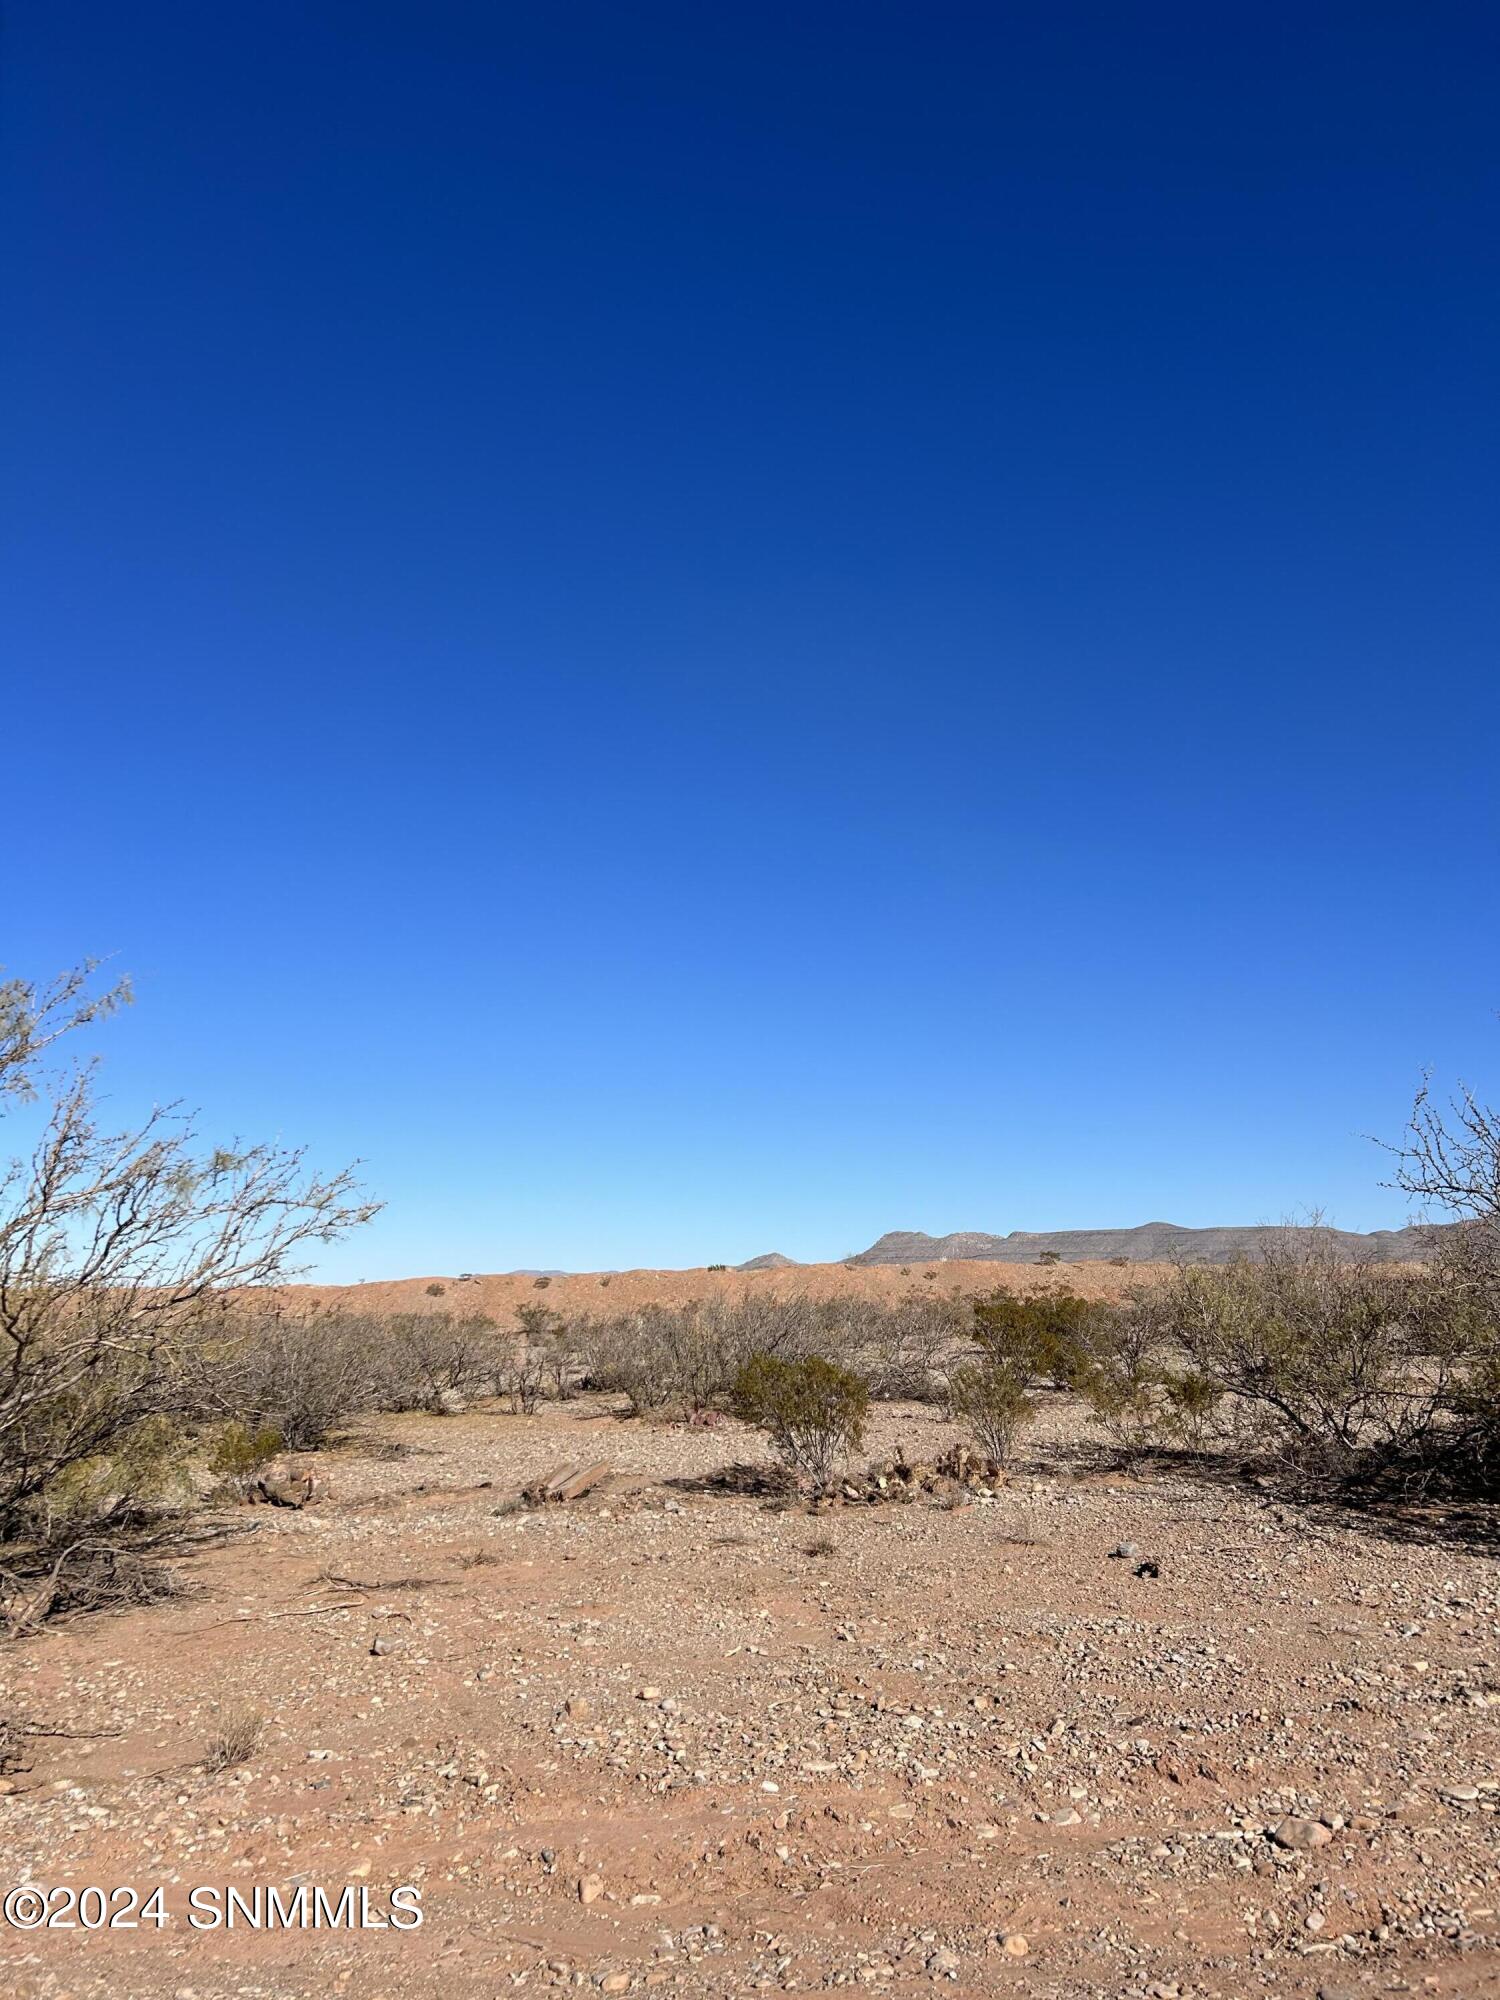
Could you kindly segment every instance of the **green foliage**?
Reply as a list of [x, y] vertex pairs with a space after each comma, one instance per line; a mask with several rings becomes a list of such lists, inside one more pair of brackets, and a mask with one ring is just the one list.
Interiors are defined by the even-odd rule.
[[1109, 1322], [1110, 1309], [1065, 1290], [1038, 1290], [1022, 1294], [1001, 1289], [972, 1302], [974, 1340], [992, 1360], [1012, 1369], [1027, 1386], [1050, 1380], [1064, 1387], [1077, 1387], [1089, 1370]]
[[761, 1352], [748, 1359], [734, 1380], [730, 1406], [740, 1419], [765, 1432], [781, 1459], [820, 1490], [829, 1484], [842, 1458], [862, 1442], [870, 1398], [868, 1387], [860, 1377], [817, 1355], [790, 1360]]
[[1499, 1347], [1494, 1297], [1483, 1282], [1472, 1282], [1458, 1253], [1418, 1271], [1350, 1259], [1311, 1233], [1271, 1241], [1257, 1262], [1183, 1269], [1156, 1295], [1152, 1306], [1159, 1337], [1189, 1363], [1186, 1371], [1163, 1374], [1169, 1417], [1186, 1431], [1221, 1421], [1252, 1450], [1270, 1452], [1309, 1475], [1341, 1482], [1397, 1479], [1419, 1483], [1436, 1474], [1462, 1479], [1480, 1465], [1493, 1465], [1500, 1445]]
[[238, 1419], [224, 1425], [207, 1460], [208, 1470], [226, 1483], [249, 1479], [284, 1448], [283, 1436], [274, 1426], [264, 1425], [252, 1429]]
[[187, 1497], [187, 1435], [178, 1420], [158, 1412], [112, 1434], [108, 1448], [90, 1456], [74, 1458], [57, 1473], [48, 1486], [36, 1519], [49, 1540], [136, 1519], [157, 1510], [169, 1501]]
[[1164, 1399], [1163, 1428], [1189, 1451], [1202, 1452], [1211, 1440], [1224, 1397], [1223, 1388], [1210, 1377], [1193, 1369], [1179, 1371], [1168, 1368], [1162, 1371], [1160, 1379]]
[[958, 1367], [948, 1379], [950, 1414], [966, 1426], [980, 1451], [998, 1468], [1007, 1462], [1017, 1429], [1035, 1415], [1024, 1377], [1011, 1364], [987, 1358]]
[[1157, 1442], [1160, 1433], [1161, 1411], [1158, 1380], [1149, 1369], [1133, 1364], [1117, 1353], [1097, 1354], [1074, 1383], [1094, 1420], [1125, 1459], [1133, 1458]]

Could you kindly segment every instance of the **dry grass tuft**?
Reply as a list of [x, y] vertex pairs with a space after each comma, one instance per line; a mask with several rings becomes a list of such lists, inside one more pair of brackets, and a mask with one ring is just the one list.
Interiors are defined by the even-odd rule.
[[260, 1746], [265, 1726], [265, 1718], [262, 1712], [247, 1705], [226, 1712], [221, 1719], [220, 1725], [205, 1741], [202, 1762], [204, 1770], [218, 1772], [247, 1763]]

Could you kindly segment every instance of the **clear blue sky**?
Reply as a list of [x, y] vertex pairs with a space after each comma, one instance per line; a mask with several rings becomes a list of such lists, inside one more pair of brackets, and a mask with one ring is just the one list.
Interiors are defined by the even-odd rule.
[[211, 1130], [304, 1139], [324, 1165], [360, 1154], [387, 1213], [323, 1267], [334, 1276], [839, 1255], [886, 1230], [1263, 1221], [1315, 1202], [1352, 1228], [1401, 1220], [1365, 1131], [1397, 1131], [1421, 1063], [1490, 1087], [1500, 1076], [1497, 904], [1500, 16], [1491, 5], [547, 6], [316, 0], [241, 7], [16, 0], [5, 31], [6, 833], [0, 959], [33, 973], [103, 950], [136, 975], [141, 1002], [102, 1037], [118, 1108], [184, 1094]]

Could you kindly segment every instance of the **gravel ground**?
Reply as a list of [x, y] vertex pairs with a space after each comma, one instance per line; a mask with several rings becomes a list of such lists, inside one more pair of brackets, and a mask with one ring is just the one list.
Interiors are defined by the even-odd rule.
[[[0, 1653], [2, 1712], [70, 1733], [35, 1738], [32, 1768], [0, 1781], [0, 1884], [163, 1886], [164, 1923], [131, 1930], [0, 1931], [0, 1990], [31, 1999], [442, 1995], [448, 2000], [542, 1988], [714, 1995], [841, 1988], [1155, 1999], [1499, 1993], [1500, 1617], [1495, 1562], [1437, 1517], [1396, 1527], [1302, 1511], [1253, 1486], [1100, 1470], [1068, 1405], [1052, 1408], [1008, 1485], [960, 1510], [927, 1501], [821, 1512], [712, 1484], [723, 1467], [764, 1457], [739, 1427], [648, 1426], [588, 1397], [523, 1420], [498, 1411], [386, 1421], [319, 1463], [328, 1491], [304, 1511], [244, 1510], [246, 1536], [183, 1564], [180, 1595], [155, 1607], [59, 1627]], [[394, 1884], [421, 1889], [421, 1929], [190, 1929], [190, 1887], [363, 1888], [375, 1913]], [[515, 1492], [561, 1461], [610, 1462], [606, 1485], [566, 1507], [517, 1512]], [[930, 1409], [882, 1409], [869, 1451], [935, 1459], [954, 1436]], [[243, 1765], [205, 1769], [207, 1740], [248, 1708], [261, 1734]]]

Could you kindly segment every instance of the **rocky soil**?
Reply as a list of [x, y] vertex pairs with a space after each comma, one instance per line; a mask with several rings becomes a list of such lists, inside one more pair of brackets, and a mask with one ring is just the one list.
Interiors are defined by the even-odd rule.
[[[1102, 1467], [1061, 1400], [1028, 1440], [1025, 1461], [991, 1496], [940, 1491], [811, 1513], [724, 1469], [763, 1460], [760, 1442], [736, 1427], [647, 1426], [588, 1397], [525, 1419], [496, 1411], [385, 1420], [317, 1465], [327, 1490], [305, 1508], [242, 1510], [243, 1537], [183, 1564], [179, 1595], [149, 1609], [57, 1627], [0, 1652], [0, 1715], [47, 1727], [0, 1785], [0, 1884], [164, 1885], [168, 1923], [129, 1931], [0, 1932], [0, 1991], [29, 2000], [485, 1996], [516, 1992], [817, 1993], [831, 1989], [1134, 2000], [1500, 1993], [1500, 1571], [1440, 1514], [1394, 1524], [1309, 1512], [1252, 1485]], [[183, 1918], [190, 1886], [260, 1884], [421, 1889], [425, 1922], [417, 1931], [190, 1931]], [[883, 1409], [869, 1454], [935, 1461], [955, 1436], [931, 1409]], [[614, 1471], [580, 1500], [527, 1510], [514, 1497], [561, 1463], [600, 1460]], [[243, 1763], [207, 1768], [206, 1746], [247, 1722], [254, 1744]]]

